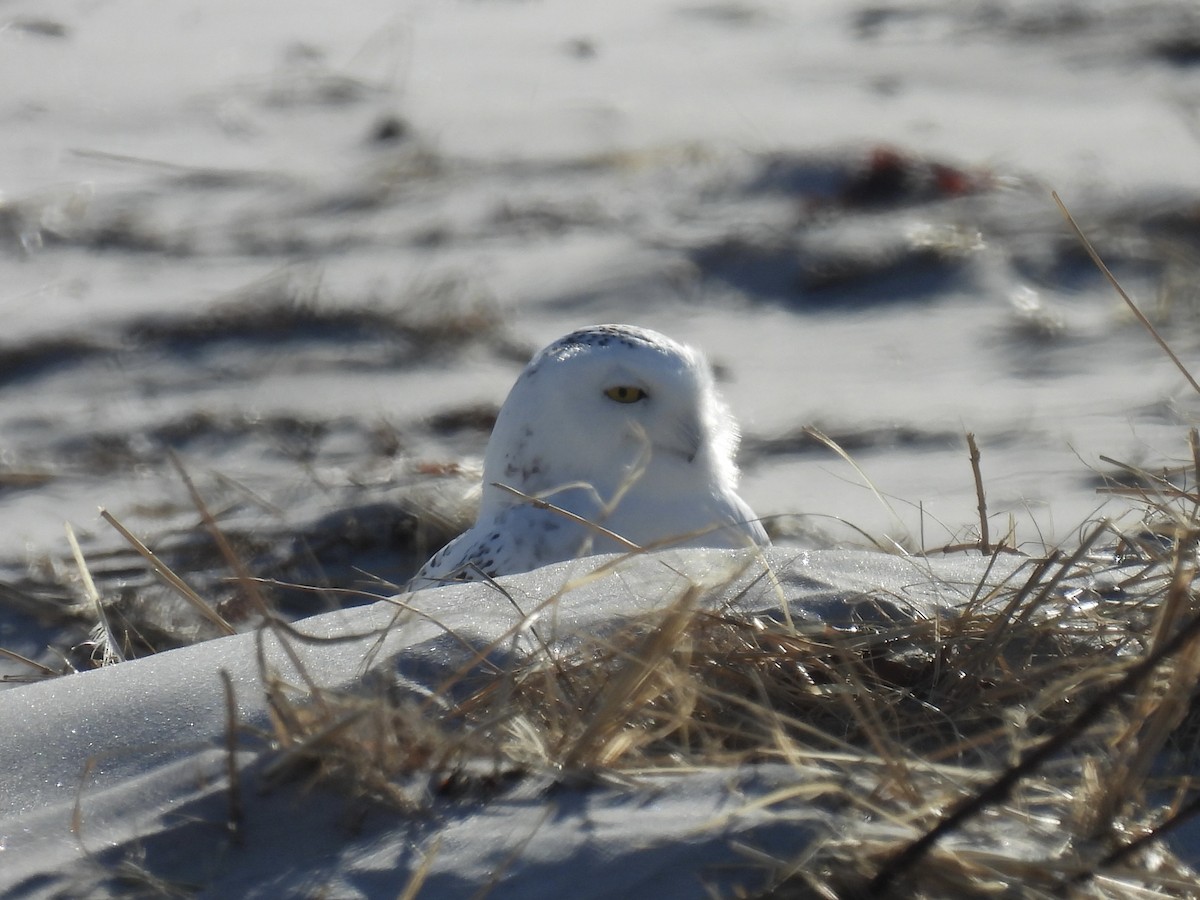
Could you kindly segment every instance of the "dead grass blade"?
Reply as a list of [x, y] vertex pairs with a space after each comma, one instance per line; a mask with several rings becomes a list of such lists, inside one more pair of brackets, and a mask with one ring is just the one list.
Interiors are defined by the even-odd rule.
[[550, 511], [597, 534], [609, 539], [626, 550], [632, 552], [642, 552], [642, 548], [618, 534], [589, 519], [562, 508], [545, 500], [525, 493], [509, 485], [494, 481], [492, 485], [519, 498], [538, 509]]
[[48, 677], [55, 677], [58, 673], [46, 666], [28, 658], [14, 651], [0, 648], [0, 655], [22, 664], [28, 666], [36, 671], [41, 675]]
[[441, 848], [442, 838], [439, 836], [433, 840], [416, 869], [411, 875], [403, 890], [397, 900], [416, 900], [422, 890], [431, 870], [434, 862]]
[[225, 635], [231, 635], [237, 633], [232, 625], [227, 621], [164, 563], [157, 556], [110, 513], [103, 507], [100, 511], [100, 516], [117, 531], [166, 583], [176, 590], [203, 618]]
[[249, 598], [255, 608], [266, 619], [272, 618], [272, 612], [261, 591], [258, 583], [227, 539], [177, 455], [172, 451], [168, 455], [171, 462], [184, 484], [194, 505], [201, 516], [202, 523], [216, 544], [223, 559], [237, 579], [239, 587]]
[[1161, 663], [1179, 652], [1200, 636], [1200, 614], [1194, 616], [1167, 641], [1140, 661], [1130, 666], [1122, 677], [1106, 691], [1088, 703], [1059, 730], [1022, 753], [1018, 762], [1002, 771], [997, 777], [959, 802], [932, 827], [885, 863], [869, 883], [870, 896], [884, 896], [898, 878], [921, 862], [941, 839], [960, 828], [969, 820], [989, 808], [1007, 799], [1016, 785], [1076, 739], [1124, 696], [1141, 685]]
[[604, 685], [589, 713], [586, 726], [563, 756], [564, 769], [569, 770], [607, 766], [622, 755], [625, 748], [623, 738], [626, 734], [630, 717], [634, 710], [645, 706], [651, 694], [661, 693], [662, 687], [652, 683], [662, 672], [661, 667], [686, 638], [686, 627], [691, 621], [700, 590], [692, 586], [670, 605], [656, 627], [650, 630], [644, 638], [623, 655], [626, 663]]
[[107, 664], [125, 661], [125, 657], [105, 611], [102, 599], [95, 585], [72, 527], [69, 523], [64, 523], [67, 536], [87, 597], [94, 609], [103, 639], [103, 655], [102, 664]]
[[1089, 257], [1116, 291], [1140, 323], [1150, 334], [1196, 392], [1200, 394], [1200, 385], [1137, 305], [1126, 292], [1101, 258], [1057, 193], [1052, 191], [1051, 195], [1062, 214], [1082, 244]]
[[[810, 426], [803, 428], [804, 432], [829, 448], [851, 466], [876, 498], [892, 517], [894, 522], [900, 533], [907, 540], [907, 530], [894, 508], [848, 452], [835, 441], [815, 427]], [[907, 554], [899, 543], [892, 541], [893, 547], [906, 556]]]

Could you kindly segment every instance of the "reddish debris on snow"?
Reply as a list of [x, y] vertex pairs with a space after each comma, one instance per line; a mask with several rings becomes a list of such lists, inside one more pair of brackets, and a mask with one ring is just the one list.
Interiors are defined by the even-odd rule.
[[951, 198], [984, 191], [993, 186], [990, 173], [969, 171], [945, 163], [929, 161], [885, 145], [877, 145], [870, 150], [864, 168], [849, 173], [848, 180], [840, 191], [839, 200], [845, 205], [857, 207], [873, 207]]

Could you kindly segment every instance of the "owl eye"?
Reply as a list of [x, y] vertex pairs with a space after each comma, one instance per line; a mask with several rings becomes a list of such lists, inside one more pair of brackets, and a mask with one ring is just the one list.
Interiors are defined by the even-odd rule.
[[605, 396], [618, 403], [629, 404], [635, 403], [648, 397], [648, 393], [643, 389], [637, 386], [619, 385], [606, 389], [604, 392]]

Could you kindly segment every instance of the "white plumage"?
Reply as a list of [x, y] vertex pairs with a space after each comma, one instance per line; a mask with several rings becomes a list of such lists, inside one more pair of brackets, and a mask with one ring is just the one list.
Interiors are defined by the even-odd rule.
[[434, 583], [517, 573], [582, 555], [629, 549], [628, 545], [561, 513], [525, 498], [535, 498], [597, 525], [638, 546], [742, 547], [769, 543], [765, 531], [736, 491], [737, 473], [734, 457], [739, 437], [734, 420], [715, 392], [711, 370], [701, 354], [656, 332], [627, 325], [599, 325], [575, 331], [537, 352], [515, 383], [499, 413], [485, 453], [481, 507], [475, 525], [432, 556], [411, 583], [413, 590]]

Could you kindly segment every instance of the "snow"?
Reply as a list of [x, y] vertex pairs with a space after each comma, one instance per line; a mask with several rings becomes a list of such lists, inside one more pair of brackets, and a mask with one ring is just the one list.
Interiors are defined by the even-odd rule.
[[[1200, 190], [1195, 112], [1200, 66], [1163, 55], [1164, 39], [1190, 33], [1188, 3], [887, 3], [655, 0], [500, 2], [229, 0], [10, 0], [0, 11], [0, 304], [0, 471], [46, 473], [46, 483], [0, 487], [4, 583], [63, 564], [63, 521], [73, 522], [93, 560], [114, 546], [94, 510], [106, 506], [151, 540], [196, 527], [165, 451], [180, 451], [205, 492], [232, 481], [257, 511], [232, 523], [254, 535], [272, 507], [307, 522], [371, 493], [402, 462], [471, 465], [486, 435], [423, 431], [431, 414], [500, 402], [531, 350], [583, 324], [627, 320], [701, 347], [719, 367], [724, 395], [744, 428], [743, 496], [762, 516], [794, 517], [832, 545], [860, 542], [860, 531], [927, 548], [972, 539], [978, 516], [963, 433], [978, 434], [993, 529], [1034, 552], [1076, 539], [1085, 521], [1100, 515], [1135, 523], [1141, 511], [1096, 490], [1107, 457], [1157, 469], [1192, 457], [1185, 437], [1200, 408], [1182, 379], [1076, 251], [1048, 195], [1057, 188], [1142, 305], [1172, 307], [1163, 330], [1188, 365], [1200, 360], [1193, 298], [1164, 284], [1194, 284], [1194, 204]], [[737, 883], [745, 845], [787, 857], [805, 837], [847, 825], [835, 809], [803, 808], [798, 832], [749, 809], [796, 773], [771, 767], [641, 777], [625, 789], [560, 789], [533, 778], [484, 805], [441, 803], [429, 820], [374, 816], [352, 828], [339, 796], [287, 786], [259, 795], [261, 742], [240, 752], [247, 822], [243, 847], [224, 835], [226, 713], [220, 671], [232, 678], [242, 723], [267, 724], [255, 634], [244, 634], [0, 693], [0, 892], [33, 897], [79, 894], [122, 857], [203, 889], [201, 896], [397, 896], [424, 859], [432, 862], [423, 896], [467, 896], [501, 875], [490, 896], [697, 896], [697, 860]], [[190, 337], [187, 328], [215, 310], [257, 308], [280, 296], [328, 307], [432, 316], [472, 301], [502, 324], [499, 335], [428, 350], [376, 333]], [[794, 614], [837, 621], [858, 591], [905, 591], [938, 610], [961, 599], [921, 585], [976, 582], [978, 562], [927, 564], [867, 552], [783, 548], [771, 560], [789, 572]], [[421, 595], [427, 613], [387, 632], [384, 659], [425, 678], [459, 659], [441, 625], [485, 643], [514, 623], [512, 607], [480, 584]], [[989, 176], [995, 190], [855, 211], [832, 203], [837, 184], [880, 147]], [[651, 563], [569, 595], [558, 621], [568, 637], [661, 602], [664, 569]], [[976, 248], [915, 272], [883, 270], [839, 288], [797, 284], [804, 262], [902, 248], [931, 234]], [[312, 678], [330, 688], [358, 683], [370, 641], [296, 645]], [[307, 634], [371, 632], [392, 621], [396, 607], [383, 603], [303, 621]], [[0, 645], [52, 662], [43, 624], [5, 609]], [[508, 582], [526, 598], [544, 597], [583, 562]], [[1032, 295], [1064, 328], [1058, 337], [1033, 334], [1015, 302]], [[739, 240], [767, 256], [753, 283], [716, 251]], [[858, 467], [791, 437], [810, 424], [844, 442]], [[371, 432], [394, 425], [401, 462], [371, 457]], [[392, 115], [413, 133], [395, 146], [368, 136]], [[781, 159], [809, 189], [762, 185]], [[163, 434], [192, 419], [217, 425], [174, 443]], [[724, 557], [696, 556], [701, 576], [724, 572]], [[147, 339], [147, 323], [180, 327], [163, 339]], [[288, 669], [268, 635], [270, 665]]]
[[[250, 749], [239, 754], [246, 822], [243, 846], [231, 847], [221, 825], [227, 811], [226, 744], [228, 721], [221, 672], [233, 682], [242, 727], [267, 727], [267, 711], [256, 634], [251, 632], [0, 693], [0, 721], [22, 723], [0, 735], [0, 848], [0, 889], [13, 896], [54, 896], [66, 886], [85, 883], [93, 857], [110, 865], [145, 852], [148, 867], [184, 880], [202, 878], [205, 896], [275, 896], [328, 886], [338, 897], [372, 897], [398, 894], [426, 855], [433, 860], [424, 897], [455, 897], [505, 871], [495, 897], [558, 897], [567, 885], [578, 884], [576, 896], [611, 896], [624, 890], [694, 897], [702, 872], [720, 882], [720, 867], [740, 861], [731, 843], [741, 841], [799, 852], [802, 835], [829, 832], [828, 815], [814, 806], [797, 824], [754, 809], [755, 801], [796, 779], [788, 765], [636, 776], [622, 789], [559, 788], [535, 774], [486, 804], [438, 801], [423, 815], [376, 814], [358, 831], [347, 823], [345, 797], [288, 784], [264, 791], [263, 762]], [[763, 560], [746, 559], [746, 551], [676, 551], [610, 565], [617, 557], [593, 557], [499, 580], [509, 597], [482, 583], [434, 589], [401, 598], [415, 613], [389, 602], [327, 614], [296, 624], [312, 641], [289, 641], [311, 682], [329, 690], [359, 683], [368, 667], [390, 670], [416, 690], [434, 691], [447, 676], [472, 662], [471, 647], [485, 647], [536, 625], [548, 643], [559, 647], [601, 633], [630, 616], [659, 608], [691, 583], [713, 587], [730, 582], [711, 602], [738, 595], [739, 612], [777, 616], [784, 595], [793, 618], [842, 625], [863, 614], [859, 594], [892, 595], [915, 617], [941, 615], [968, 599], [983, 576], [987, 560], [914, 560], [863, 552], [774, 550]], [[296, 671], [270, 635], [263, 637], [267, 669], [295, 685]], [[522, 620], [513, 603], [527, 610], [559, 592], [563, 597], [537, 619]], [[988, 576], [998, 583], [1012, 566], [1004, 563]], [[768, 564], [779, 580], [757, 578]]]

